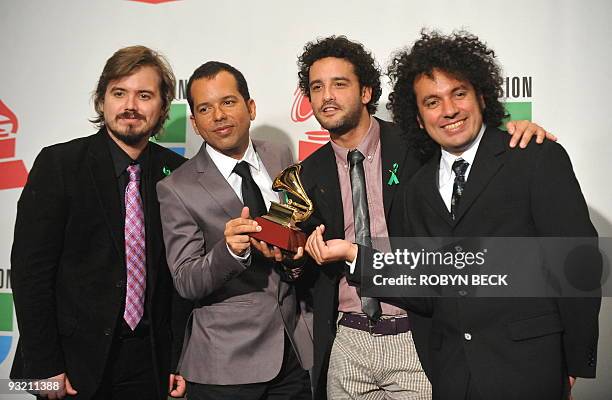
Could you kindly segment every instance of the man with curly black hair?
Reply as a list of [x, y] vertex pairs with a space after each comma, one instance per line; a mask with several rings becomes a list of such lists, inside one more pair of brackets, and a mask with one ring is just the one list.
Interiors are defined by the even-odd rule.
[[[397, 127], [393, 124], [373, 117], [381, 94], [380, 72], [371, 53], [360, 44], [341, 36], [333, 36], [307, 43], [298, 61], [300, 88], [309, 99], [316, 119], [330, 133], [331, 141], [303, 161], [301, 179], [316, 211], [303, 229], [312, 233], [305, 248], [319, 265], [328, 264], [325, 268], [316, 270], [313, 289], [315, 350], [313, 378], [316, 398], [374, 398], [427, 399], [431, 397], [431, 389], [415, 348], [426, 349], [429, 320], [392, 305], [361, 297], [355, 287], [348, 285], [344, 271], [346, 266], [355, 262], [358, 244], [368, 246], [370, 238], [402, 234], [403, 205], [399, 198], [401, 188], [422, 165], [417, 154], [406, 146]], [[517, 130], [530, 137], [538, 127], [523, 123]], [[419, 357], [425, 362], [427, 358], [422, 352]], [[355, 173], [361, 173], [361, 178], [355, 178]], [[543, 138], [544, 130], [537, 132]]]
[[[419, 40], [409, 49], [396, 54], [388, 71], [394, 85], [389, 104], [394, 117], [422, 158], [430, 159], [411, 181], [406, 190], [404, 222], [411, 236], [467, 237], [473, 236], [526, 237], [544, 236], [593, 237], [597, 234], [590, 220], [587, 207], [567, 154], [561, 146], [551, 141], [519, 151], [508, 147], [508, 136], [497, 128], [505, 114], [500, 99], [502, 78], [494, 52], [475, 36], [464, 31], [447, 36], [434, 32], [423, 31]], [[404, 305], [433, 317], [430, 341], [431, 370], [428, 375], [432, 381], [434, 399], [567, 399], [576, 376], [595, 377], [599, 298], [475, 298], [465, 299], [441, 297], [428, 301], [405, 299]]]

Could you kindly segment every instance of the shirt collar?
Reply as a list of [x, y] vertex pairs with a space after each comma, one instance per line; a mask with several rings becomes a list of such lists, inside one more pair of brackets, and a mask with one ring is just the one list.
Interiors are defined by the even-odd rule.
[[237, 160], [218, 151], [211, 146], [207, 145], [206, 150], [210, 157], [221, 173], [223, 177], [227, 180], [232, 173], [234, 168], [238, 162], [245, 161], [253, 168], [259, 172], [260, 166], [259, 161], [251, 140], [250, 139], [246, 152], [241, 159]]
[[[366, 134], [357, 147], [358, 150], [365, 156], [365, 160], [369, 162], [374, 162], [374, 155], [380, 144], [380, 126], [378, 122], [374, 117], [370, 117], [370, 125]], [[348, 166], [347, 158], [349, 149], [342, 147], [331, 141], [331, 144], [336, 158], [336, 162], [342, 164], [340, 165]]]
[[460, 158], [468, 162], [469, 164], [466, 174], [466, 177], [473, 164], [480, 142], [486, 129], [486, 125], [483, 123], [476, 139], [472, 143], [468, 149], [458, 156], [451, 153], [441, 148], [440, 173], [440, 185], [448, 181], [453, 173], [452, 170], [452, 166], [455, 161]]

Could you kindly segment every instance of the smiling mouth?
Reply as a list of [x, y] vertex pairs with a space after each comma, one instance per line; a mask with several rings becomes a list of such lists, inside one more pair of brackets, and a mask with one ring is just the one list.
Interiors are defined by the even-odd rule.
[[341, 109], [336, 105], [332, 104], [329, 104], [322, 107], [321, 110], [324, 113], [333, 113]]
[[446, 125], [445, 124], [442, 128], [447, 131], [455, 131], [459, 129], [464, 125], [465, 121], [465, 119]]
[[230, 132], [233, 127], [232, 125], [227, 125], [215, 129], [214, 132], [221, 134], [226, 134]]

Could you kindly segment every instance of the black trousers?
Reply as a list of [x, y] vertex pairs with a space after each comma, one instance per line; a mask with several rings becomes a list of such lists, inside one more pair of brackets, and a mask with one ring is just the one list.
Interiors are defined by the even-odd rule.
[[[97, 400], [155, 400], [167, 397], [166, 393], [160, 398], [159, 386], [156, 380], [153, 362], [152, 347], [149, 335], [124, 338], [119, 337], [114, 339], [109, 358], [100, 387], [92, 399]], [[162, 377], [167, 379], [170, 377]]]
[[187, 400], [224, 400], [228, 399], [239, 400], [311, 400], [310, 378], [308, 372], [304, 370], [301, 366], [290, 342], [286, 335], [285, 336], [283, 363], [279, 373], [275, 378], [268, 382], [236, 385], [219, 385], [201, 384], [190, 382], [187, 383]]

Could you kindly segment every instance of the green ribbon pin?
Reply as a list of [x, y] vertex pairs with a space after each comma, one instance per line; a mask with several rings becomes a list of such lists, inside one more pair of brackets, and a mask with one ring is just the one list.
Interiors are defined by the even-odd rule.
[[170, 175], [172, 171], [166, 166], [163, 166], [162, 171], [165, 176], [169, 176]]
[[399, 167], [400, 166], [396, 163], [393, 164], [393, 169], [388, 171], [391, 173], [390, 178], [387, 183], [390, 186], [394, 185], [399, 184], [399, 180], [396, 174]]

